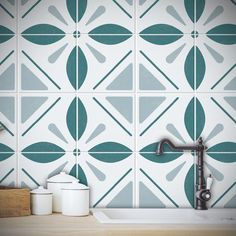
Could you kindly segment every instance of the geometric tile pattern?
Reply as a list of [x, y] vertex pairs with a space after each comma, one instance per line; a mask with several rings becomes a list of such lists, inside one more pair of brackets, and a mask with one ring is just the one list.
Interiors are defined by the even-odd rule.
[[236, 47], [236, 1], [214, 0], [168, 0], [164, 1], [144, 0], [140, 1], [126, 0], [26, 0], [0, 0], [0, 184], [33, 188], [44, 184], [47, 178], [63, 171], [79, 178], [81, 182], [91, 187], [90, 207], [193, 207], [195, 155], [189, 152], [173, 152], [167, 148], [162, 156], [155, 155], [156, 144], [163, 138], [167, 137], [177, 144], [192, 144], [201, 136], [208, 148], [205, 154], [205, 172], [213, 175], [212, 198], [209, 203], [209, 207], [236, 207]]

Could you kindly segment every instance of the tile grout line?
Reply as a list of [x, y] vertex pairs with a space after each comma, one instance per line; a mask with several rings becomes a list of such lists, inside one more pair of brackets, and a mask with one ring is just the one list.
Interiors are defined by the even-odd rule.
[[[134, 55], [133, 57], [134, 61], [134, 74], [133, 78], [134, 90], [134, 122], [134, 150], [136, 153], [137, 147], [137, 111], [138, 113], [137, 104], [137, 83], [138, 79], [137, 66], [137, 33], [137, 17], [136, 19], [137, 13], [137, 1], [134, 1], [134, 8], [133, 6], [134, 12]], [[138, 204], [138, 198], [137, 175], [137, 155], [135, 152], [134, 157], [134, 179], [133, 190], [134, 194], [133, 198], [134, 200], [133, 207], [136, 208], [137, 208]]]
[[[78, 113], [78, 101], [77, 96], [78, 96], [77, 92], [78, 84], [78, 79], [77, 79], [79, 74], [78, 61], [79, 60], [78, 55], [78, 46], [77, 48], [78, 42], [78, 38], [77, 36], [75, 40], [76, 54], [76, 86], [75, 90], [74, 90], [76, 102], [76, 116], [75, 114], [76, 122], [76, 139], [74, 145], [76, 149], [76, 151], [79, 147], [77, 139], [78, 140], [77, 134], [78, 136], [78, 132], [77, 132], [79, 128], [78, 119], [79, 114]], [[76, 35], [79, 29], [77, 22], [78, 16], [78, 8], [79, 2], [80, 1], [76, 0], [76, 21], [75, 25]], [[76, 174], [76, 178], [80, 177], [79, 176], [78, 170], [78, 166], [79, 160], [78, 155], [75, 156]]]
[[16, 45], [16, 73], [17, 73], [15, 77], [15, 85], [17, 94], [16, 101], [16, 106], [15, 104], [16, 112], [16, 116], [17, 114], [16, 121], [17, 119], [16, 126], [16, 152], [17, 150], [16, 159], [16, 185], [17, 187], [21, 187], [20, 180], [20, 169], [19, 146], [19, 142], [20, 144], [19, 137], [19, 133], [20, 129], [19, 125], [20, 119], [20, 104], [19, 99], [20, 101], [19, 86], [20, 77], [19, 70], [20, 63], [19, 62], [20, 58], [19, 51], [19, 28], [19, 1], [16, 1], [16, 34], [17, 38]]

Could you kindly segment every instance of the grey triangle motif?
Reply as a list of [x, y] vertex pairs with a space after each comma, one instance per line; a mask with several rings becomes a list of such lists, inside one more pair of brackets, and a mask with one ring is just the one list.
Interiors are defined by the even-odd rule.
[[28, 67], [23, 64], [21, 66], [21, 86], [22, 90], [48, 90], [48, 89], [42, 82]]
[[106, 98], [115, 109], [130, 123], [134, 122], [133, 121], [133, 98], [131, 97], [108, 97]]
[[133, 85], [132, 84], [133, 72], [133, 68], [132, 64], [129, 64], [113, 81], [106, 89], [109, 90], [132, 90]]
[[0, 75], [0, 90], [14, 90], [15, 88], [15, 66], [16, 65], [12, 64]]
[[164, 85], [162, 85], [154, 75], [141, 64], [139, 66], [139, 82], [140, 90], [164, 90], [166, 89]]

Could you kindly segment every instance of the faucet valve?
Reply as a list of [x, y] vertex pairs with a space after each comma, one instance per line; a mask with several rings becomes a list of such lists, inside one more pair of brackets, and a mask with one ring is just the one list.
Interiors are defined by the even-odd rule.
[[213, 182], [213, 178], [211, 177], [211, 173], [207, 179], [207, 184], [206, 189], [210, 190], [211, 188], [211, 186]]

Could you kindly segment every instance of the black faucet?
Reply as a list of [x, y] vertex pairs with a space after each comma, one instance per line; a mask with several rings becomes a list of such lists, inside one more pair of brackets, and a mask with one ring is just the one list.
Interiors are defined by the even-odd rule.
[[157, 147], [156, 154], [159, 155], [163, 154], [163, 148], [164, 144], [168, 144], [172, 150], [179, 151], [189, 150], [192, 151], [196, 151], [197, 155], [197, 180], [195, 192], [195, 209], [202, 210], [206, 210], [207, 208], [206, 203], [211, 197], [210, 187], [212, 182], [211, 174], [208, 178], [207, 182], [207, 186], [206, 187], [204, 176], [204, 165], [203, 158], [204, 150], [208, 148], [207, 147], [203, 145], [203, 141], [201, 137], [200, 137], [197, 144], [196, 145], [188, 146], [176, 146], [168, 139], [164, 139], [159, 142]]

